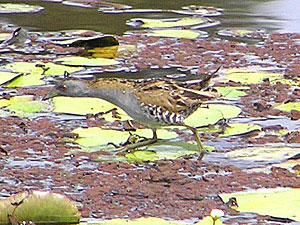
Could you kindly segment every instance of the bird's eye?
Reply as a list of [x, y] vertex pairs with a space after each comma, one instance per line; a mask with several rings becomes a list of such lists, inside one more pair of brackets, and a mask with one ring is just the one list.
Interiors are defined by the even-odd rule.
[[67, 87], [66, 85], [60, 85], [59, 88], [61, 91], [66, 91]]

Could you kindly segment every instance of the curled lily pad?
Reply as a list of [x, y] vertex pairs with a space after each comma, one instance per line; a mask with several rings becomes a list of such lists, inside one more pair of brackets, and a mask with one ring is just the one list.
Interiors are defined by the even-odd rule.
[[206, 23], [209, 21], [205, 18], [200, 17], [200, 18], [185, 17], [183, 18], [161, 19], [153, 19], [139, 18], [135, 18], [130, 20], [125, 24], [136, 27], [151, 28], [166, 28], [175, 27], [192, 26]]
[[119, 43], [116, 38], [115, 38], [112, 36], [94, 36], [92, 37], [82, 37], [60, 41], [53, 41], [54, 44], [62, 45], [68, 47], [82, 47], [86, 49], [92, 49], [98, 47], [103, 47], [119, 45]]
[[101, 58], [90, 58], [75, 56], [71, 57], [65, 57], [54, 60], [54, 62], [58, 62], [64, 65], [77, 66], [101, 66], [114, 65], [119, 64], [119, 62], [115, 60], [111, 59]]
[[266, 215], [283, 218], [288, 218], [293, 220], [300, 221], [299, 211], [300, 209], [300, 204], [299, 199], [294, 197], [300, 195], [300, 188], [276, 188], [272, 189], [260, 189], [251, 191], [239, 192], [228, 194], [220, 194], [220, 196], [226, 203], [230, 198], [235, 197], [237, 200], [238, 206], [236, 210], [243, 212], [254, 212], [262, 215]]
[[189, 39], [204, 38], [208, 37], [208, 33], [204, 31], [183, 30], [177, 30], [179, 29], [174, 30], [170, 29], [165, 29], [161, 30], [151, 30], [144, 35], [149, 36], [167, 37], [174, 38], [185, 38]]
[[8, 224], [8, 215], [12, 215], [14, 210], [14, 215], [18, 221], [31, 221], [34, 223], [62, 223], [67, 224], [74, 223], [78, 223], [81, 215], [78, 211], [77, 207], [66, 197], [60, 194], [44, 191], [33, 191], [29, 192], [25, 191], [14, 195], [8, 198], [0, 200], [0, 222]]
[[12, 80], [21, 75], [21, 73], [6, 72], [2, 72], [1, 70], [0, 75], [0, 85], [8, 82]]
[[4, 4], [0, 4], [0, 14], [10, 14], [31, 13], [36, 13], [40, 12], [45, 9], [44, 8], [40, 6], [35, 5], [21, 4], [3, 3]]

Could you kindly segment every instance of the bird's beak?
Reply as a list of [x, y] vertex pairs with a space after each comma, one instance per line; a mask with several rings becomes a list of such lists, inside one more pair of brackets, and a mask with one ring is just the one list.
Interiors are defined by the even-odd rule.
[[55, 91], [57, 90], [53, 90], [51, 91], [46, 95], [43, 97], [43, 100], [47, 100], [54, 97], [58, 96], [57, 92]]

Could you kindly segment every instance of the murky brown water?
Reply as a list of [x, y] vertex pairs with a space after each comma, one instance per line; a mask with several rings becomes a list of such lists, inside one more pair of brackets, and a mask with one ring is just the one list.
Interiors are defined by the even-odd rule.
[[[206, 6], [213, 6], [225, 9], [223, 16], [217, 18], [222, 23], [222, 28], [230, 27], [249, 28], [263, 28], [269, 30], [276, 30], [299, 31], [300, 29], [298, 14], [295, 10], [291, 10], [291, 6], [299, 3], [295, 0], [283, 1], [241, 1], [237, 0], [225, 1], [214, 1], [204, 0], [200, 2], [195, 0], [169, 0], [161, 2], [160, 0], [146, 1], [148, 0], [125, 0], [116, 2], [129, 5], [136, 9], [179, 9], [183, 6], [194, 4]], [[87, 29], [119, 35], [132, 28], [127, 27], [125, 23], [128, 19], [136, 17], [175, 17], [179, 15], [171, 14], [104, 14], [99, 12], [95, 9], [66, 6], [59, 3], [54, 3], [42, 1], [26, 1], [26, 3], [35, 4], [42, 6], [46, 9], [43, 12], [35, 14], [5, 15], [0, 15], [0, 20], [10, 24], [14, 24], [18, 26], [22, 26], [30, 30], [55, 31], [69, 29]], [[0, 0], [0, 3], [11, 2], [11, 1]], [[15, 0], [14, 2], [25, 2], [23, 1]]]

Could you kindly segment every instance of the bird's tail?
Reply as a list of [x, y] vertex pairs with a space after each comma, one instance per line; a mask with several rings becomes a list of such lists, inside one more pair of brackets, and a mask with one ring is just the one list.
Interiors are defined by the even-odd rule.
[[223, 66], [219, 66], [215, 71], [209, 74], [206, 74], [203, 79], [199, 80], [193, 80], [184, 82], [185, 84], [179, 86], [182, 86], [186, 88], [190, 88], [191, 89], [204, 91], [208, 88], [212, 78], [216, 77], [217, 76], [219, 71], [222, 67]]

